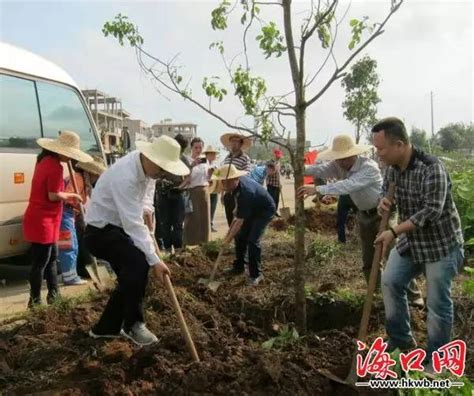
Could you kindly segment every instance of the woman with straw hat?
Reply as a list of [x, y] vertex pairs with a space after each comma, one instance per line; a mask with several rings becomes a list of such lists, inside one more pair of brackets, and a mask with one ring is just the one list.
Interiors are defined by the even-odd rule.
[[57, 139], [39, 138], [36, 143], [43, 149], [38, 156], [33, 176], [29, 203], [23, 219], [23, 231], [25, 240], [31, 242], [31, 251], [32, 265], [30, 273], [30, 298], [28, 304], [29, 308], [41, 303], [41, 287], [44, 276], [46, 278], [48, 290], [47, 302], [51, 304], [58, 295], [57, 272], [57, 243], [59, 235], [62, 211], [62, 203], [68, 200], [81, 201], [80, 195], [64, 191], [63, 168], [60, 162], [67, 162], [73, 160], [86, 162], [93, 160], [90, 156], [80, 150], [80, 138], [75, 132], [67, 131], [62, 131]]
[[[64, 202], [60, 231], [60, 238], [58, 242], [59, 254], [59, 267], [62, 275], [63, 285], [69, 286], [81, 285], [87, 283], [81, 277], [89, 277], [84, 265], [90, 263], [90, 255], [82, 242], [83, 233], [85, 228], [85, 224], [79, 206], [75, 202], [69, 201]], [[77, 186], [78, 192], [82, 199], [82, 203], [86, 208], [93, 187], [102, 173], [107, 169], [102, 159], [95, 158], [90, 162], [78, 162], [75, 167], [74, 178]], [[66, 192], [74, 192], [74, 187], [69, 177], [65, 180]]]
[[109, 262], [117, 277], [117, 284], [98, 322], [90, 330], [89, 335], [94, 338], [110, 338], [122, 336], [131, 340], [138, 345], [147, 345], [157, 342], [157, 337], [146, 327], [143, 309], [143, 303], [150, 267], [156, 277], [163, 282], [165, 275], [171, 275], [168, 267], [160, 258], [151, 233], [144, 221], [143, 215], [146, 203], [153, 198], [155, 182], [170, 173], [179, 176], [189, 175], [189, 169], [185, 163], [180, 160], [181, 148], [176, 140], [167, 136], [162, 136], [151, 142], [136, 141], [137, 149], [121, 158], [102, 174], [93, 190], [86, 214], [86, 228], [84, 240], [91, 253], [96, 257]]

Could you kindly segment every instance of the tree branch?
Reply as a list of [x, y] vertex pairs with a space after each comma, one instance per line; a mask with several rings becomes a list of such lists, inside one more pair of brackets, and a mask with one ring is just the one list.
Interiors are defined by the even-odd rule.
[[323, 88], [313, 97], [305, 103], [305, 107], [309, 107], [324, 94], [327, 90], [337, 79], [341, 78], [344, 74], [342, 73], [355, 57], [377, 37], [384, 33], [383, 28], [388, 21], [399, 8], [404, 1], [405, 0], [400, 0], [400, 2], [391, 8], [390, 12], [384, 20], [377, 28], [373, 34], [347, 59], [341, 67], [337, 67], [333, 74]]
[[299, 98], [301, 94], [301, 88], [299, 85], [299, 71], [298, 62], [296, 57], [296, 53], [294, 45], [294, 41], [292, 29], [291, 12], [291, 0], [283, 0], [284, 21], [284, 25], [285, 35], [290, 66], [292, 78], [295, 89], [296, 99], [296, 103], [300, 102], [298, 98]]

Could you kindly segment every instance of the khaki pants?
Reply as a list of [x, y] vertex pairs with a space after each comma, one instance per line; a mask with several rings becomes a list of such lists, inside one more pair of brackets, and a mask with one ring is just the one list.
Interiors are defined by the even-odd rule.
[[[358, 211], [358, 217], [362, 251], [363, 273], [367, 283], [370, 275], [374, 253], [375, 252], [374, 243], [380, 226], [381, 218], [375, 210], [372, 214], [362, 211]], [[423, 296], [417, 284], [415, 278], [409, 283], [407, 295], [410, 302]], [[377, 281], [377, 290], [380, 290], [380, 282], [382, 269], [381, 265]], [[389, 221], [390, 226], [394, 226], [396, 223], [396, 216], [392, 216]], [[387, 251], [387, 258], [390, 251], [394, 246], [394, 243]]]

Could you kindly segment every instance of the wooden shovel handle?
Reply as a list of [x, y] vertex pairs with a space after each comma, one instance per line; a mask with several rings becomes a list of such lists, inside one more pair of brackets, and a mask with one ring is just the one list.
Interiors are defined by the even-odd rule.
[[[375, 291], [382, 255], [382, 244], [378, 243], [375, 248], [366, 296], [363, 309], [361, 322], [358, 335], [358, 340], [364, 342], [366, 341], [368, 324], [372, 306], [373, 299], [373, 295]], [[379, 229], [379, 233], [380, 233], [386, 230], [388, 225], [390, 215], [390, 211], [383, 211]], [[388, 189], [387, 197], [392, 203], [394, 198], [395, 188], [395, 183], [391, 182]]]
[[182, 334], [185, 339], [187, 345], [192, 357], [193, 361], [198, 362], [200, 361], [197, 351], [186, 323], [183, 315], [173, 287], [170, 279], [168, 275], [164, 276], [165, 285], [167, 289], [172, 301], [173, 307], [178, 318]]
[[[72, 164], [70, 160], [68, 160], [67, 163], [71, 184], [72, 182], [73, 189], [76, 194], [79, 194], [77, 184], [74, 176], [74, 172], [72, 166]], [[81, 202], [79, 202], [80, 212], [83, 219], [85, 219], [85, 213], [83, 205]]]
[[[177, 298], [169, 276], [165, 274], [164, 277], [164, 281], [172, 302], [173, 307], [178, 318], [179, 323], [182, 335], [185, 339], [187, 345], [192, 357], [193, 361], [198, 362], [200, 361], [198, 354], [183, 315]], [[157, 255], [159, 251], [158, 245], [154, 236], [150, 234], [154, 244]]]

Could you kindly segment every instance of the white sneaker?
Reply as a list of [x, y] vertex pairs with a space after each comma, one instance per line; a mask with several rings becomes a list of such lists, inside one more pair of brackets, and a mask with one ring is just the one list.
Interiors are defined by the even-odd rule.
[[144, 346], [152, 344], [158, 342], [158, 338], [149, 330], [147, 328], [143, 322], [137, 322], [128, 330], [121, 329], [121, 335], [124, 337], [129, 339], [139, 346]]
[[258, 285], [263, 279], [264, 278], [263, 275], [260, 275], [256, 278], [249, 278], [249, 280], [248, 282], [250, 286], [258, 286]]

